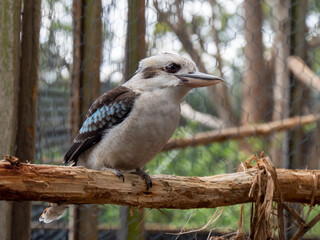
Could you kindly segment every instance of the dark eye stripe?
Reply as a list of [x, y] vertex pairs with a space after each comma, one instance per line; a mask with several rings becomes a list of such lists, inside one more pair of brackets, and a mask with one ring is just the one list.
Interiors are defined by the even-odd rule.
[[145, 68], [142, 72], [142, 77], [145, 79], [152, 78], [156, 76], [159, 72], [159, 69], [154, 68], [150, 67]]

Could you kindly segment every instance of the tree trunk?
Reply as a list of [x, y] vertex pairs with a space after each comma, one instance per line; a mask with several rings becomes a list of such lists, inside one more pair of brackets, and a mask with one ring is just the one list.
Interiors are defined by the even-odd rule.
[[[100, 94], [100, 67], [102, 59], [102, 9], [101, 0], [96, 1], [92, 0], [77, 0], [73, 2], [73, 32], [74, 36], [73, 63], [71, 77], [71, 90], [72, 94], [71, 98], [70, 123], [72, 127], [71, 130], [73, 137], [77, 134], [84, 120], [89, 107]], [[77, 240], [84, 239], [98, 239], [98, 206], [93, 206], [80, 205], [69, 208], [73, 218], [70, 222], [70, 226], [69, 239]]]
[[267, 109], [271, 108], [269, 93], [270, 90], [267, 86], [271, 85], [272, 79], [269, 74], [269, 67], [264, 58], [264, 48], [262, 40], [262, 32], [263, 14], [260, 0], [244, 0], [245, 20], [245, 25], [244, 29], [246, 44], [244, 51], [246, 59], [246, 69], [243, 76], [242, 116], [242, 124], [258, 122], [266, 120]]
[[[290, 55], [299, 56], [304, 62], [306, 59], [306, 42], [305, 38], [306, 30], [306, 18], [307, 0], [291, 0], [290, 17], [291, 15], [291, 24]], [[288, 168], [296, 169], [305, 167], [306, 163], [305, 159], [300, 159], [303, 155], [303, 143], [304, 135], [302, 127], [297, 127], [297, 128], [289, 132], [288, 155], [289, 155]], [[296, 79], [295, 76], [291, 75], [290, 80], [290, 87], [291, 85], [290, 94], [290, 116], [302, 115], [304, 103], [308, 101], [308, 91], [305, 90], [303, 84]], [[287, 239], [291, 238], [296, 230], [296, 228], [291, 222], [287, 221], [286, 226], [289, 230], [286, 234]], [[295, 207], [298, 212], [301, 210], [301, 206], [296, 205]]]
[[[20, 1], [2, 0], [0, 3], [0, 20], [1, 24], [0, 31], [0, 108], [0, 116], [1, 122], [0, 127], [0, 131], [3, 135], [0, 139], [0, 156], [7, 154], [14, 154], [16, 131], [17, 109], [18, 86], [19, 72], [19, 51], [20, 39], [20, 12], [21, 10]], [[0, 201], [0, 207], [1, 211], [0, 220], [0, 239], [5, 240], [11, 240], [11, 224], [12, 202]]]
[[[289, 72], [287, 66], [287, 62], [290, 52], [290, 12], [289, 8], [290, 4], [290, 0], [271, 0], [270, 4], [273, 10], [275, 20], [276, 18], [275, 29], [276, 29], [274, 45], [275, 59], [274, 69], [275, 77], [273, 92], [273, 96], [274, 106], [272, 118], [273, 121], [284, 119], [289, 117], [289, 101], [290, 89]], [[280, 167], [285, 167], [288, 162], [288, 133], [285, 132], [280, 134], [275, 134], [272, 138], [271, 146], [269, 152], [271, 153], [272, 159], [276, 160], [275, 166]]]
[[127, 31], [125, 51], [126, 51], [125, 57], [124, 70], [125, 81], [129, 80], [134, 74], [138, 67], [138, 64], [141, 59], [145, 58], [146, 54], [146, 49], [145, 34], [146, 30], [145, 13], [145, 1], [134, 0], [132, 1], [128, 0], [128, 10]]
[[[41, 0], [25, 0], [23, 6], [22, 30], [21, 53], [20, 78], [19, 87], [18, 112], [18, 121], [16, 143], [16, 156], [24, 161], [34, 162], [33, 161], [35, 154], [35, 143], [36, 121], [38, 86], [39, 58], [39, 38], [41, 18]], [[11, 234], [11, 239], [21, 239], [21, 236], [26, 236], [25, 239], [30, 239], [31, 203], [29, 202], [13, 202], [12, 209]]]
[[[307, 88], [309, 92], [312, 88], [312, 90], [316, 90], [320, 93], [320, 79], [307, 65], [301, 58], [294, 56], [290, 56], [287, 61], [288, 66], [289, 70], [294, 74], [295, 80], [299, 80], [302, 84], [304, 89], [304, 92]], [[317, 127], [311, 132], [305, 134], [309, 134], [303, 138], [306, 139], [303, 145], [305, 149], [305, 154], [304, 158], [305, 158], [304, 164], [310, 169], [319, 169], [319, 162], [320, 148], [319, 144], [313, 144], [320, 142], [320, 128]], [[309, 106], [308, 113], [316, 110]], [[307, 102], [305, 98], [302, 101]], [[317, 124], [319, 127], [319, 120]]]
[[[72, 16], [73, 46], [73, 61], [71, 69], [70, 88], [70, 96], [69, 105], [70, 107], [68, 119], [69, 121], [69, 128], [71, 131], [71, 138], [74, 138], [77, 134], [81, 126], [81, 122], [80, 117], [81, 117], [80, 110], [80, 95], [81, 63], [81, 54], [82, 32], [82, 28], [81, 30], [83, 13], [82, 12], [82, 0], [74, 0], [72, 7]], [[70, 204], [69, 209], [69, 231], [68, 238], [71, 240], [75, 240], [76, 232], [76, 206]]]
[[[124, 80], [126, 81], [130, 79], [134, 74], [137, 69], [139, 61], [145, 57], [146, 51], [145, 32], [146, 34], [145, 9], [145, 1], [134, 0], [132, 1], [128, 0], [128, 9], [127, 30], [125, 51], [126, 51], [125, 57]], [[131, 210], [127, 207], [121, 207], [120, 212], [121, 222], [121, 226], [117, 237], [118, 240], [135, 239], [145, 239], [144, 225], [143, 223], [144, 217], [144, 213], [143, 209], [139, 210], [132, 208]]]
[[69, 115], [69, 127], [71, 130], [71, 136], [74, 137], [76, 136], [81, 126], [81, 122], [80, 117], [81, 117], [80, 108], [80, 97], [81, 67], [82, 31], [81, 27], [82, 25], [82, 19], [83, 15], [82, 10], [82, 0], [74, 0], [72, 8], [72, 16], [73, 20], [72, 24], [73, 36], [73, 61], [71, 69], [70, 90], [70, 100], [69, 104], [70, 108]]
[[[292, 34], [291, 35], [290, 54], [299, 57], [304, 61], [306, 60], [306, 45], [305, 34], [307, 30], [305, 20], [306, 22], [306, 15], [307, 1], [305, 0], [297, 1], [299, 0], [292, 0], [291, 5], [291, 30]], [[303, 115], [303, 110], [304, 102], [306, 102], [308, 97], [305, 88], [302, 83], [297, 80], [295, 76], [291, 75], [291, 81], [290, 86], [292, 86], [290, 90], [290, 115], [292, 116]], [[305, 162], [301, 162], [302, 146], [303, 133], [301, 127], [300, 127], [290, 132], [289, 149], [289, 153], [293, 153], [295, 154], [290, 154], [289, 165], [288, 167], [293, 168], [301, 168], [305, 166]]]

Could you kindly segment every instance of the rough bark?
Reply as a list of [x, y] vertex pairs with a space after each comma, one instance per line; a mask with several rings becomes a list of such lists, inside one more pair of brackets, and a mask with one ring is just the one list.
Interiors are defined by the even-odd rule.
[[296, 128], [301, 126], [319, 121], [320, 115], [318, 114], [312, 114], [304, 116], [289, 118], [281, 120], [270, 122], [264, 124], [250, 125], [244, 125], [239, 127], [235, 127], [225, 128], [221, 130], [216, 130], [199, 133], [194, 136], [190, 138], [172, 139], [164, 146], [163, 151], [166, 151], [174, 149], [183, 148], [190, 146], [206, 145], [210, 144], [214, 142], [220, 142], [233, 139], [242, 139], [246, 137], [259, 136], [266, 136], [280, 131], [284, 131]]
[[[102, 10], [101, 0], [96, 1], [92, 0], [78, 0], [73, 2], [73, 30], [74, 36], [73, 63], [71, 77], [71, 101], [70, 120], [72, 136], [75, 136], [84, 120], [86, 112], [95, 99], [100, 95], [100, 68], [102, 57], [102, 22], [101, 18]], [[97, 214], [97, 206], [76, 206], [71, 208], [73, 218], [70, 222], [70, 230], [69, 238], [74, 240], [85, 239], [98, 239], [97, 225], [98, 227]]]
[[[35, 154], [36, 113], [37, 109], [39, 58], [39, 39], [41, 16], [41, 0], [25, 0], [23, 6], [22, 30], [21, 55], [18, 108], [18, 119], [16, 143], [16, 156], [29, 162], [33, 162]], [[30, 238], [31, 202], [12, 202], [12, 209], [11, 232], [11, 239], [21, 239], [21, 236], [26, 236], [25, 240]]]
[[[260, 170], [254, 168], [243, 172], [204, 177], [190, 177], [159, 175], [152, 176], [153, 186], [150, 191], [146, 191], [145, 182], [138, 176], [131, 174], [124, 174], [125, 182], [123, 182], [111, 172], [91, 170], [80, 167], [69, 167], [46, 165], [21, 164], [14, 166], [6, 162], [0, 162], [0, 199], [13, 200], [52, 201], [63, 203], [117, 204], [153, 208], [171, 208], [180, 209], [203, 208], [212, 208], [243, 203], [252, 202], [257, 194], [258, 188], [254, 188], [249, 196], [250, 190], [255, 177]], [[320, 191], [314, 191], [315, 184], [319, 185], [320, 170], [298, 170], [276, 169], [278, 184], [284, 202], [292, 202], [309, 203], [314, 200], [314, 204], [320, 204]]]
[[267, 109], [270, 109], [271, 104], [270, 103], [271, 100], [268, 85], [271, 85], [272, 79], [269, 74], [270, 71], [267, 63], [264, 59], [264, 48], [262, 40], [262, 32], [263, 14], [260, 0], [244, 0], [245, 19], [244, 17], [245, 24], [244, 31], [246, 43], [244, 48], [244, 52], [246, 59], [246, 69], [243, 76], [242, 110], [242, 124], [253, 123], [266, 120]]
[[[15, 139], [16, 133], [17, 105], [19, 69], [20, 21], [20, 1], [4, 0], [0, 2], [0, 20], [1, 24], [0, 31], [0, 100], [0, 116], [1, 122], [0, 127], [0, 131], [3, 136], [0, 140], [0, 156], [7, 154], [14, 154]], [[0, 201], [0, 208], [2, 212], [0, 216], [0, 239], [7, 240], [11, 239], [11, 222], [12, 202]]]

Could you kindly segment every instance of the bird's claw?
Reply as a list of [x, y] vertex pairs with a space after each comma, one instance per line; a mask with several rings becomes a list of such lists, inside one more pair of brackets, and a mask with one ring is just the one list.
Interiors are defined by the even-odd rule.
[[133, 172], [130, 173], [134, 174], [141, 176], [144, 179], [147, 186], [147, 192], [152, 186], [152, 180], [150, 176], [145, 172], [140, 169], [136, 169], [136, 170], [137, 171]]
[[147, 187], [147, 192], [152, 186], [152, 182], [151, 178], [147, 173], [145, 177], [143, 177], [145, 180]]
[[111, 172], [117, 176], [118, 178], [122, 179], [123, 183], [125, 180], [125, 179], [123, 175], [119, 170], [111, 168], [107, 168], [105, 167], [101, 170], [106, 170]]
[[116, 170], [116, 174], [115, 172], [116, 176], [118, 176], [121, 180], [122, 178], [123, 183], [125, 180], [123, 174], [118, 170]]

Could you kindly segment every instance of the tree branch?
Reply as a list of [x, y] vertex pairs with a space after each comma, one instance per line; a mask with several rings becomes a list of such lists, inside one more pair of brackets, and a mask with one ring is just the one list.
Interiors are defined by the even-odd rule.
[[245, 125], [238, 127], [233, 127], [199, 133], [192, 137], [188, 138], [175, 139], [169, 140], [169, 142], [164, 146], [163, 151], [166, 151], [179, 148], [184, 148], [188, 146], [208, 145], [214, 142], [221, 142], [227, 140], [237, 139], [241, 139], [246, 137], [261, 136], [265, 136], [276, 132], [288, 130], [296, 127], [301, 126], [315, 122], [320, 119], [320, 114], [312, 114], [303, 116], [284, 119], [261, 124], [253, 125]]
[[313, 36], [312, 38], [307, 41], [307, 44], [310, 46], [308, 47], [315, 48], [316, 48], [320, 46], [320, 36]]
[[190, 105], [186, 103], [182, 103], [181, 106], [181, 114], [184, 118], [195, 121], [205, 126], [212, 128], [221, 128], [224, 126], [224, 122], [220, 119], [209, 114], [199, 112], [193, 109]]
[[[125, 183], [108, 171], [101, 171], [91, 170], [80, 167], [68, 167], [44, 165], [21, 164], [15, 166], [3, 161], [0, 165], [0, 200], [16, 200], [21, 201], [28, 200], [66, 203], [115, 204], [154, 208], [174, 208], [179, 209], [202, 208], [212, 208], [250, 202], [254, 200], [255, 193], [249, 197], [249, 192], [255, 177], [260, 170], [255, 168], [247, 170], [249, 171], [230, 174], [225, 174], [207, 177], [189, 177], [158, 175], [152, 176], [153, 186], [150, 191], [146, 191], [145, 183], [140, 177], [130, 174], [125, 174]], [[314, 192], [314, 175], [319, 182], [320, 171], [295, 170], [277, 169], [277, 177], [280, 190], [284, 201], [292, 202], [309, 203], [314, 197], [314, 204], [320, 203], [320, 191]]]
[[315, 74], [304, 62], [301, 58], [294, 56], [290, 56], [287, 61], [288, 67], [293, 74], [297, 77], [297, 79], [307, 86], [317, 90], [318, 91], [320, 91], [320, 77]]

